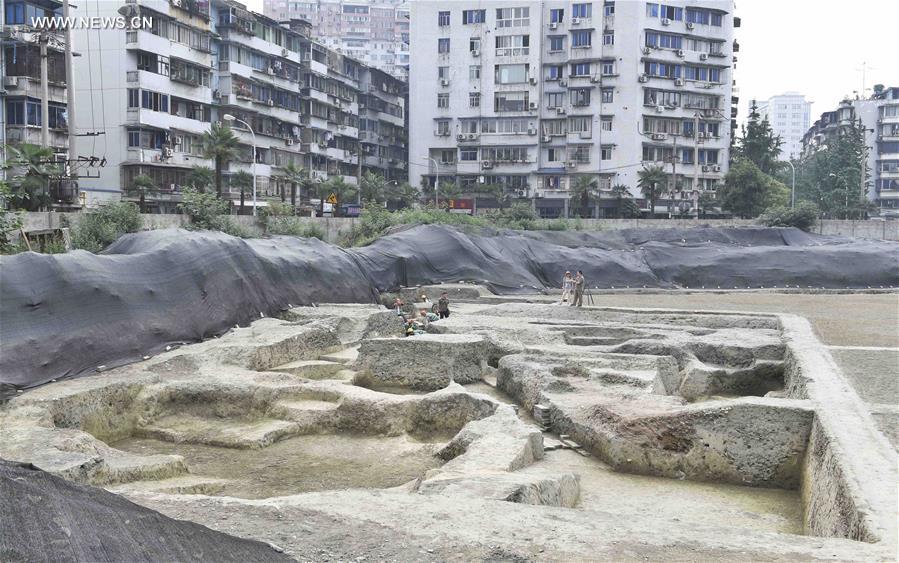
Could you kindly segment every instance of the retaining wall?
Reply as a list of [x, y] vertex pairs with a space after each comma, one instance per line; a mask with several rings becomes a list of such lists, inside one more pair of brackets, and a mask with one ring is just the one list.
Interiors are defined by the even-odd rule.
[[[584, 230], [615, 230], [629, 228], [687, 228], [702, 225], [717, 227], [749, 226], [758, 224], [753, 220], [731, 219], [708, 219], [704, 220], [688, 219], [580, 219], [571, 221], [572, 224], [579, 224]], [[894, 241], [899, 241], [899, 221], [876, 221], [822, 220], [814, 227], [813, 232], [826, 235], [836, 235]], [[63, 217], [72, 225], [76, 224], [83, 213], [25, 212], [24, 230], [30, 232], [59, 228], [64, 226]], [[355, 218], [329, 218], [299, 218], [301, 222], [313, 224], [324, 230], [328, 242], [337, 242], [341, 234], [349, 230], [359, 220]], [[188, 226], [188, 219], [185, 215], [169, 214], [143, 214], [145, 229], [156, 229]], [[252, 216], [232, 216], [233, 220], [249, 228], [259, 234], [263, 232]]]

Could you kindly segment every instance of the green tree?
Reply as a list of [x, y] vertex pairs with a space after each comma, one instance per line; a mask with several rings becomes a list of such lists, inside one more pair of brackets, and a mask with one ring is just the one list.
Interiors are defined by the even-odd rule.
[[0, 254], [15, 253], [16, 247], [12, 242], [12, 235], [20, 230], [23, 225], [22, 213], [18, 211], [11, 211], [7, 209], [7, 201], [11, 194], [8, 185], [4, 182], [0, 181]]
[[212, 194], [200, 192], [189, 187], [182, 190], [182, 200], [178, 206], [181, 211], [190, 217], [192, 227], [196, 229], [214, 230], [220, 228], [219, 216], [227, 212], [227, 203]]
[[773, 175], [782, 165], [777, 161], [783, 142], [781, 138], [774, 133], [767, 118], [760, 118], [757, 105], [753, 99], [747, 123], [743, 127], [739, 138], [733, 151], [733, 157], [746, 159], [754, 163], [764, 174]]
[[616, 201], [616, 206], [615, 208], [617, 217], [621, 218], [625, 217], [624, 208], [626, 204], [625, 202], [632, 199], [630, 195], [630, 190], [627, 185], [617, 184], [611, 187], [611, 192]]
[[501, 210], [507, 207], [510, 203], [510, 199], [503, 184], [493, 183], [477, 183], [473, 195], [486, 198], [494, 199], [497, 203], [499, 209]]
[[139, 209], [140, 213], [146, 213], [146, 206], [145, 201], [147, 196], [151, 197], [158, 194], [158, 189], [153, 180], [149, 175], [141, 174], [133, 178], [130, 185], [126, 187], [126, 193], [131, 197], [137, 197], [139, 200]]
[[285, 177], [291, 185], [290, 199], [291, 207], [296, 208], [297, 192], [298, 186], [302, 186], [307, 179], [308, 181], [308, 174], [306, 170], [300, 166], [292, 162], [285, 166], [284, 169]]
[[326, 182], [322, 184], [322, 189], [319, 194], [324, 194], [322, 208], [323, 212], [324, 199], [334, 193], [337, 202], [334, 205], [334, 216], [337, 217], [340, 215], [340, 205], [345, 201], [351, 199], [356, 192], [356, 187], [349, 184], [344, 180], [342, 176], [333, 176]]
[[205, 192], [207, 188], [211, 187], [214, 183], [215, 173], [211, 168], [203, 166], [194, 166], [187, 174], [185, 178], [186, 185], [201, 193]]
[[438, 194], [439, 198], [445, 201], [447, 200], [460, 198], [463, 194], [462, 188], [454, 182], [445, 181], [441, 182]]
[[388, 190], [388, 186], [384, 177], [379, 174], [369, 172], [365, 172], [360, 181], [360, 191], [362, 202], [373, 202], [382, 203], [387, 200]]
[[419, 190], [406, 181], [401, 183], [397, 183], [391, 188], [390, 193], [389, 200], [402, 203], [403, 207], [412, 207], [416, 202], [420, 200], [421, 194]]
[[25, 143], [17, 146], [7, 145], [8, 159], [5, 167], [12, 170], [13, 176], [9, 185], [11, 189], [7, 198], [10, 206], [14, 209], [23, 209], [27, 211], [37, 211], [49, 206], [50, 198], [49, 189], [51, 178], [61, 174], [60, 166], [52, 162], [55, 153], [51, 148]]
[[575, 179], [570, 188], [570, 201], [577, 202], [579, 213], [581, 218], [589, 218], [592, 214], [590, 210], [591, 203], [598, 199], [599, 195], [598, 185], [595, 178], [589, 175], [578, 175]]
[[[214, 180], [217, 196], [222, 197], [222, 175], [225, 164], [236, 158], [238, 153], [239, 141], [232, 131], [229, 125], [219, 122], [213, 122], [209, 131], [204, 133], [202, 138], [203, 154], [204, 158], [215, 159], [215, 171]], [[255, 160], [255, 154], [251, 157]]]
[[[859, 122], [849, 126], [843, 127], [839, 133], [829, 140], [824, 148], [803, 161], [797, 172], [801, 174], [798, 186], [799, 197], [817, 205], [826, 217], [841, 219], [863, 219], [872, 206], [867, 197], [867, 182], [870, 176], [867, 166], [863, 126]], [[862, 187], [862, 175], [865, 179], [864, 191]]]
[[240, 195], [240, 202], [238, 214], [243, 214], [245, 206], [245, 196], [247, 191], [252, 189], [254, 177], [251, 173], [241, 170], [232, 175], [230, 179], [230, 185], [239, 189]]
[[655, 208], [657, 196], [661, 193], [668, 180], [668, 176], [661, 165], [651, 165], [645, 167], [638, 172], [638, 185], [644, 198], [649, 202], [649, 218], [655, 218]]
[[707, 191], [701, 191], [697, 202], [698, 210], [698, 214], [700, 218], [705, 217], [707, 212], [714, 209], [717, 202], [714, 194]]
[[740, 158], [732, 163], [729, 171], [725, 177], [725, 181], [718, 194], [722, 208], [742, 218], [756, 218], [766, 209], [773, 206], [786, 204], [789, 198], [789, 189], [781, 183], [763, 172], [750, 159]]

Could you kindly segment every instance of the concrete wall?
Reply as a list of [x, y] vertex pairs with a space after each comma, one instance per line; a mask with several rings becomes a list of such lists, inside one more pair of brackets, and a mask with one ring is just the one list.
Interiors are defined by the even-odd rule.
[[[639, 219], [581, 219], [569, 221], [574, 225], [578, 225], [585, 230], [615, 230], [629, 228], [652, 228], [656, 229], [677, 228], [687, 228], [703, 225], [718, 227], [733, 227], [757, 225], [753, 220], [727, 219], [706, 220], [684, 219], [659, 220]], [[816, 225], [812, 232], [827, 235], [836, 235], [894, 241], [899, 241], [899, 221], [857, 221], [825, 220]], [[76, 225], [82, 214], [77, 213], [35, 212], [25, 213], [24, 228], [26, 232], [31, 232], [64, 227], [63, 216], [72, 225]], [[349, 230], [359, 220], [355, 218], [297, 218], [302, 222], [324, 229], [327, 242], [337, 242], [341, 234]], [[143, 216], [145, 229], [153, 229], [187, 227], [189, 221], [186, 215], [145, 214]], [[263, 231], [251, 216], [231, 216], [233, 220], [253, 230], [261, 236]]]

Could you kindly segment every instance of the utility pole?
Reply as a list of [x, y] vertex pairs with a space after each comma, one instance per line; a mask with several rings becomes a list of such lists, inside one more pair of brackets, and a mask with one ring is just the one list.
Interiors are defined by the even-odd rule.
[[[694, 126], [693, 130], [694, 134], [694, 179], [693, 186], [698, 198], [700, 193], [699, 180], [699, 161], [698, 157], [699, 153], [699, 116], [698, 112], [694, 112]], [[696, 205], [696, 212], [697, 220], [699, 217], [699, 201], [697, 198]]]
[[673, 198], [677, 188], [676, 164], [678, 158], [677, 155], [677, 141], [678, 135], [673, 133], [673, 143], [672, 166], [672, 187], [669, 193], [669, 219], [671, 218], [672, 212], [670, 211], [671, 207], [671, 199]]
[[[66, 25], [65, 32], [65, 74], [67, 97], [66, 117], [68, 138], [68, 167], [73, 166], [77, 159], [76, 155], [75, 106], [75, 96], [73, 76], [73, 63], [72, 40], [70, 27]], [[67, 22], [70, 14], [69, 0], [62, 0], [63, 4], [63, 14]], [[46, 112], [44, 119], [48, 119]]]

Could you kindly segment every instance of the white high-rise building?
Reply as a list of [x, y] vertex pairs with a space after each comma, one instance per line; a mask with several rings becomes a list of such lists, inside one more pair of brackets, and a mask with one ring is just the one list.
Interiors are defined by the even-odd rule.
[[804, 95], [796, 92], [789, 92], [774, 96], [765, 101], [757, 101], [757, 110], [761, 118], [767, 117], [772, 129], [783, 141], [779, 160], [788, 160], [800, 157], [802, 150], [802, 139], [810, 124], [811, 102], [806, 100]]
[[413, 1], [410, 82], [410, 180], [413, 184], [455, 181], [469, 194], [478, 194], [478, 184], [503, 184], [513, 197], [530, 198], [542, 217], [571, 214], [568, 192], [574, 178], [585, 175], [595, 177], [606, 196], [589, 212], [598, 216], [614, 215], [616, 202], [609, 189], [624, 183], [648, 212], [637, 187], [638, 173], [644, 165], [661, 164], [669, 174], [669, 185], [656, 203], [656, 213], [692, 213], [701, 190], [714, 190], [726, 174], [731, 133], [734, 29], [739, 23], [732, 1], [588, 2], [506, 0]]

